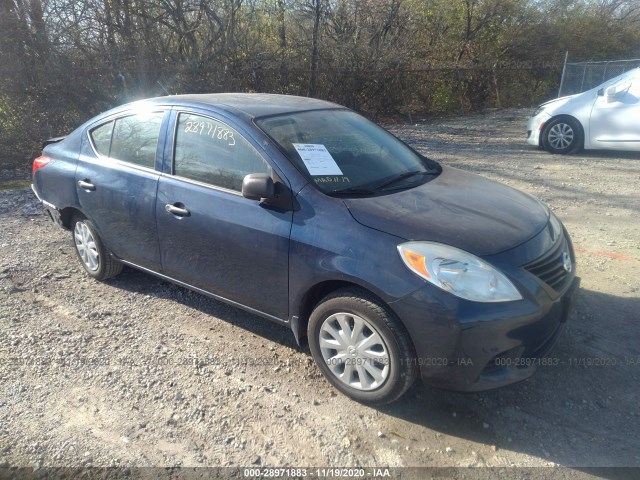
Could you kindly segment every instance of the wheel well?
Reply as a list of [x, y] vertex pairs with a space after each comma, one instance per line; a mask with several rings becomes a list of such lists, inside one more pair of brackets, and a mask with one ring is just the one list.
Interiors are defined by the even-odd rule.
[[340, 289], [349, 288], [354, 288], [359, 289], [378, 300], [384, 306], [388, 307], [384, 301], [380, 297], [370, 290], [352, 282], [335, 280], [322, 282], [313, 286], [304, 296], [302, 300], [297, 327], [297, 337], [301, 346], [307, 345], [307, 327], [310, 316], [313, 310], [324, 297]]
[[339, 289], [349, 287], [358, 287], [358, 285], [344, 281], [326, 281], [315, 285], [305, 293], [302, 299], [297, 327], [296, 337], [300, 345], [303, 346], [307, 344], [307, 329], [308, 321], [312, 311], [322, 298]]
[[66, 229], [71, 230], [71, 222], [73, 218], [77, 213], [83, 215], [81, 211], [75, 208], [71, 207], [67, 207], [60, 211], [60, 219], [61, 225]]

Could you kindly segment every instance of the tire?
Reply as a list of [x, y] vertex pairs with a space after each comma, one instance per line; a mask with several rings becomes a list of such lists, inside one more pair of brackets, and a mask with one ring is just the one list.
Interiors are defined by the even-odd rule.
[[544, 149], [553, 154], [568, 154], [575, 153], [583, 147], [584, 137], [583, 129], [578, 121], [570, 117], [559, 117], [549, 121], [543, 130], [542, 135], [542, 145]]
[[323, 299], [312, 312], [308, 325], [308, 341], [313, 358], [330, 383], [345, 395], [359, 402], [371, 405], [381, 405], [393, 402], [405, 393], [414, 382], [418, 373], [414, 348], [405, 329], [389, 310], [365, 291], [350, 288], [336, 291]]
[[121, 272], [123, 267], [121, 263], [114, 259], [105, 248], [94, 224], [82, 215], [76, 215], [72, 220], [71, 224], [72, 238], [77, 256], [85, 270], [92, 278], [102, 281], [115, 276]]

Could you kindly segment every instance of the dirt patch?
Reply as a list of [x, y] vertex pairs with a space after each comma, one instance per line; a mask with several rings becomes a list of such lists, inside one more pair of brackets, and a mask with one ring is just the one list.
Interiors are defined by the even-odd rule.
[[592, 466], [640, 466], [638, 393], [640, 389], [640, 347], [638, 329], [640, 261], [640, 153], [589, 152], [570, 157], [553, 156], [524, 144], [526, 110], [511, 110], [417, 125], [394, 126], [392, 130], [423, 153], [446, 164], [477, 173], [531, 193], [549, 204], [569, 229], [575, 245], [582, 287], [575, 311], [551, 357], [559, 360], [555, 366], [545, 366], [532, 380], [493, 392], [464, 395], [438, 391], [417, 383], [399, 403], [380, 409], [367, 408], [340, 395], [323, 379], [307, 353], [298, 349], [289, 330], [132, 269], [103, 284], [85, 277], [70, 243], [70, 234], [59, 229], [46, 216], [28, 187], [0, 191], [0, 466], [384, 466], [570, 466], [569, 478], [582, 478], [580, 468]]

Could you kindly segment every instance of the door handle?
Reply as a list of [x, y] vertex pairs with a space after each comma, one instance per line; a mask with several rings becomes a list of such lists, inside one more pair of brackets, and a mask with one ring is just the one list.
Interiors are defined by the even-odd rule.
[[96, 189], [95, 185], [91, 183], [88, 180], [84, 179], [86, 180], [81, 180], [77, 182], [80, 187], [85, 190], [90, 191], [95, 191]]
[[179, 217], [186, 217], [190, 216], [190, 212], [186, 208], [182, 208], [184, 207], [184, 205], [177, 203], [179, 204], [166, 204], [165, 206], [165, 210], [169, 213]]

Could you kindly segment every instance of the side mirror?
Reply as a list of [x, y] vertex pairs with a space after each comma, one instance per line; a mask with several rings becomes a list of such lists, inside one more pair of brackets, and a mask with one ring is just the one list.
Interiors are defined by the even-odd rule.
[[613, 102], [615, 98], [616, 94], [616, 88], [615, 86], [611, 86], [606, 89], [605, 92], [607, 100], [607, 102]]
[[271, 199], [276, 197], [275, 188], [273, 180], [269, 174], [259, 173], [245, 175], [242, 186], [242, 194], [245, 198], [253, 200]]
[[604, 90], [605, 89], [601, 88], [597, 91], [597, 96], [601, 97], [604, 96]]

